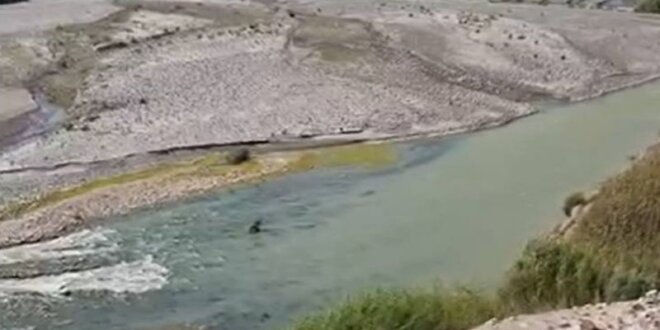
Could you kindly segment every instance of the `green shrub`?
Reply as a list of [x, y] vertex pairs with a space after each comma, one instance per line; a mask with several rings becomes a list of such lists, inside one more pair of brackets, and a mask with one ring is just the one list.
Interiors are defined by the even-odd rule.
[[660, 13], [660, 0], [642, 0], [637, 6], [635, 9], [636, 12], [657, 13]]
[[499, 291], [500, 300], [505, 306], [509, 313], [531, 312], [555, 308], [564, 308], [603, 301], [614, 301], [635, 299], [657, 286], [655, 277], [644, 272], [643, 268], [627, 269], [602, 262], [601, 256], [570, 243], [550, 241], [534, 241], [528, 245], [520, 259], [509, 272], [505, 284]]
[[490, 299], [482, 295], [466, 289], [444, 292], [438, 289], [430, 290], [423, 290], [380, 290], [362, 295], [348, 300], [338, 307], [326, 313], [312, 316], [304, 319], [294, 326], [293, 330], [387, 330], [391, 329], [438, 330], [455, 330], [468, 329], [484, 322], [497, 315], [495, 303]]
[[564, 202], [563, 208], [562, 208], [564, 213], [567, 217], [571, 216], [571, 212], [575, 207], [580, 206], [586, 205], [587, 203], [588, 202], [583, 193], [574, 193], [567, 197]]
[[655, 287], [654, 280], [648, 276], [645, 276], [640, 273], [634, 272], [613, 273], [615, 274], [609, 279], [607, 288], [607, 295], [612, 301], [619, 300], [630, 300], [635, 299], [643, 295], [650, 290]]
[[536, 310], [560, 307], [568, 307], [602, 300], [604, 296], [604, 287], [608, 276], [607, 272], [599, 268], [593, 259], [586, 254], [564, 244], [546, 241], [536, 241], [529, 244], [521, 257], [510, 271], [505, 284], [499, 291], [501, 299], [511, 311], [531, 312]]

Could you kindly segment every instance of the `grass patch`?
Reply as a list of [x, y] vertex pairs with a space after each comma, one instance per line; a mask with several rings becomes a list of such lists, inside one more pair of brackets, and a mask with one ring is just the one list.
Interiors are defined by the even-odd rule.
[[498, 315], [496, 304], [492, 300], [481, 294], [465, 289], [461, 289], [446, 292], [439, 289], [426, 290], [419, 289], [415, 290], [379, 290], [349, 299], [337, 308], [328, 312], [316, 315], [304, 319], [290, 329], [295, 330], [376, 330], [393, 329], [402, 330], [406, 329], [417, 330], [455, 330], [468, 329], [484, 322]]
[[604, 262], [612, 266], [616, 265], [628, 269], [642, 269], [646, 272], [660, 273], [660, 152], [655, 151], [650, 153], [635, 164], [628, 170], [609, 180], [601, 187], [600, 192], [594, 199], [590, 209], [576, 225], [574, 233], [568, 238], [570, 242], [594, 253]]
[[317, 165], [328, 167], [357, 166], [362, 166], [372, 168], [385, 166], [394, 163], [397, 158], [395, 149], [391, 144], [385, 143], [370, 143], [368, 144], [359, 144], [335, 147], [324, 149], [320, 149], [316, 151], [317, 155], [316, 159]]
[[651, 13], [660, 13], [660, 0], [642, 0], [637, 6], [635, 9], [636, 12]]
[[534, 241], [527, 246], [522, 256], [515, 264], [508, 274], [506, 284], [499, 290], [500, 301], [505, 309], [513, 313], [525, 313], [558, 308], [565, 308], [597, 302], [626, 300], [638, 298], [652, 288], [656, 287], [657, 279], [636, 269], [626, 269], [601, 262], [598, 256], [565, 242], [545, 241]]

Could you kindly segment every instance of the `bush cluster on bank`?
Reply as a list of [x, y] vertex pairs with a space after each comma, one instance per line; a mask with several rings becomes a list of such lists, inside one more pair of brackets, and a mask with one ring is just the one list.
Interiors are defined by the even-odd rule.
[[600, 261], [597, 256], [566, 243], [547, 241], [530, 243], [520, 259], [511, 270], [503, 287], [499, 290], [501, 297], [500, 302], [507, 305], [506, 309], [513, 313], [530, 312], [558, 308], [564, 308], [597, 302], [627, 300], [637, 298], [656, 286], [656, 280], [651, 274], [645, 274], [641, 268], [635, 268], [627, 269], [618, 265], [612, 267]]
[[[469, 329], [495, 317], [583, 305], [589, 303], [636, 299], [651, 289], [660, 287], [660, 149], [640, 160], [630, 169], [603, 184], [597, 196], [591, 201], [591, 208], [577, 223], [574, 230], [565, 237], [531, 241], [517, 262], [511, 268], [497, 294], [490, 296], [466, 290], [450, 291], [433, 290], [429, 291], [411, 290], [379, 291], [349, 300], [336, 309], [304, 319], [292, 329], [299, 330], [405, 329], [426, 330], [454, 330]], [[587, 202], [580, 193], [566, 199], [564, 213]]]
[[642, 0], [635, 9], [635, 11], [639, 12], [652, 13], [660, 13], [660, 0]]

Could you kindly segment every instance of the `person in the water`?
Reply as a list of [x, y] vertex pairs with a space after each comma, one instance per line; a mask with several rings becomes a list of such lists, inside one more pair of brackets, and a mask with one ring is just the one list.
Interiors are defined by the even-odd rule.
[[256, 234], [261, 232], [262, 230], [261, 231], [262, 220], [260, 219], [258, 220], [257, 220], [250, 226], [249, 231], [250, 234]]

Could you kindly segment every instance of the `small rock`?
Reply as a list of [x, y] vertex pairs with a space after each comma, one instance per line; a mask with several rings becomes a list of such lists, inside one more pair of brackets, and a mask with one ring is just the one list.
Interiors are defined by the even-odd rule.
[[634, 311], [642, 311], [646, 309], [642, 304], [636, 303], [634, 304], [633, 304], [631, 308], [633, 312]]
[[655, 290], [651, 290], [645, 293], [644, 298], [648, 300], [657, 300], [658, 296], [658, 291], [654, 289]]
[[580, 330], [600, 330], [592, 321], [584, 319], [580, 320]]

